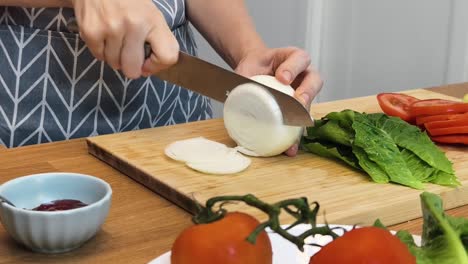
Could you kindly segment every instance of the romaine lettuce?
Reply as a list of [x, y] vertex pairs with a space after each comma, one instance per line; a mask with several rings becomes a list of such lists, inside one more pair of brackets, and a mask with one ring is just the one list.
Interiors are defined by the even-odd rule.
[[351, 110], [330, 113], [320, 120], [316, 120], [315, 126], [307, 128], [307, 134], [301, 141], [301, 149], [322, 156], [341, 160], [351, 166], [359, 168], [366, 172], [375, 182], [384, 183], [390, 181], [419, 189], [423, 188], [423, 183], [428, 182], [441, 185], [452, 186], [460, 185], [454, 173], [453, 166], [442, 151], [431, 141], [425, 132], [421, 132], [418, 128], [407, 123], [397, 118], [378, 113], [374, 114], [359, 113]]

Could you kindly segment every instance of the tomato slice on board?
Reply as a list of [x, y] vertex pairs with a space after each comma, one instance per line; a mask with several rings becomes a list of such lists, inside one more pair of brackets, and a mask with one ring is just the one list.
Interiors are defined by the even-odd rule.
[[437, 136], [433, 137], [430, 138], [435, 142], [451, 144], [463, 144], [468, 145], [468, 135], [458, 134], [454, 134], [456, 135]]
[[449, 134], [467, 134], [468, 136], [468, 126], [458, 126], [454, 127], [447, 127], [441, 128], [427, 129], [428, 133], [429, 131], [430, 136], [451, 135]]
[[441, 121], [448, 120], [453, 120], [463, 118], [468, 118], [468, 113], [463, 113], [465, 114], [449, 114], [437, 115], [421, 116], [417, 116], [416, 119], [416, 124], [418, 125], [422, 125], [429, 122]]
[[413, 116], [409, 113], [409, 108], [411, 104], [420, 100], [408, 95], [396, 93], [379, 93], [377, 97], [378, 102], [383, 112], [388, 115], [398, 117], [406, 121], [413, 121]]
[[440, 121], [428, 122], [424, 124], [425, 128], [428, 129], [444, 128], [451, 127], [464, 126], [468, 126], [468, 115], [466, 118], [462, 118], [453, 120], [448, 120]]
[[468, 112], [468, 103], [464, 103], [460, 102], [441, 99], [430, 99], [426, 100], [421, 100], [414, 102], [410, 105], [409, 110], [410, 114], [414, 116], [427, 115], [453, 114], [460, 113], [464, 113]]

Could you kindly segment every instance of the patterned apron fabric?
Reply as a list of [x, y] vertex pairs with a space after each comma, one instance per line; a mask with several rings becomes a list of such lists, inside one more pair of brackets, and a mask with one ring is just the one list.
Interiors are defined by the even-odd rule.
[[[212, 111], [209, 99], [185, 89], [165, 82], [153, 77], [134, 80], [127, 79], [119, 72], [113, 70], [104, 63], [95, 60], [78, 35], [70, 32], [66, 26], [68, 20], [73, 17], [73, 9], [44, 9], [9, 7], [0, 7], [0, 144], [11, 147], [70, 139], [201, 120], [211, 118]], [[164, 14], [167, 22], [179, 42], [181, 50], [193, 54], [197, 53], [192, 33], [185, 18], [185, 0], [156, 0], [155, 3]]]

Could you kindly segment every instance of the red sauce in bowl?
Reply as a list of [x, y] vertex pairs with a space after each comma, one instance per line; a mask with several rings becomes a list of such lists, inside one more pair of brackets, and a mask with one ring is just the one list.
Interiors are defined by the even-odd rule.
[[78, 200], [68, 199], [63, 199], [59, 200], [55, 200], [48, 203], [44, 203], [30, 210], [39, 211], [55, 211], [70, 210], [86, 206], [88, 205]]

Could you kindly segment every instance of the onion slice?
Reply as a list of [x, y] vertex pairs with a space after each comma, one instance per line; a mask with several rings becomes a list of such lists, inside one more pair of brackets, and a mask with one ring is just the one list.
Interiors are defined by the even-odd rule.
[[201, 172], [209, 174], [231, 174], [240, 172], [246, 169], [251, 164], [251, 160], [238, 153], [236, 149], [227, 147], [226, 145], [213, 141], [207, 139], [203, 137], [197, 137], [173, 142], [166, 147], [164, 151], [168, 157], [178, 161], [184, 162], [188, 167]]
[[211, 160], [207, 161], [201, 161], [187, 162], [186, 165], [191, 168], [198, 171], [209, 174], [231, 174], [240, 172], [246, 169], [251, 163], [250, 159], [240, 154], [234, 150], [231, 154]]
[[224, 155], [229, 152], [229, 148], [225, 145], [214, 141], [209, 140], [203, 137], [195, 137], [197, 138], [192, 138], [173, 142], [165, 148], [165, 154], [169, 157], [175, 160], [184, 162], [202, 160], [208, 160], [213, 158], [213, 156], [220, 155]]

